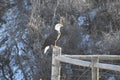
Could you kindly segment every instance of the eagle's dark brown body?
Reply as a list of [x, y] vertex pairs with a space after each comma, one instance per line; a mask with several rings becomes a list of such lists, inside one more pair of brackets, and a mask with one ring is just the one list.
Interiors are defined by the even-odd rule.
[[44, 43], [42, 47], [42, 49], [45, 49], [46, 46], [55, 45], [55, 41], [57, 40], [58, 33], [55, 29], [47, 38]]

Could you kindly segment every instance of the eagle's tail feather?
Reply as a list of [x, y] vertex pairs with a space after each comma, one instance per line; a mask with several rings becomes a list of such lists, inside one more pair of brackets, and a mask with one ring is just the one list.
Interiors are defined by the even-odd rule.
[[51, 47], [50, 46], [46, 46], [44, 50], [44, 54], [46, 54], [47, 50]]

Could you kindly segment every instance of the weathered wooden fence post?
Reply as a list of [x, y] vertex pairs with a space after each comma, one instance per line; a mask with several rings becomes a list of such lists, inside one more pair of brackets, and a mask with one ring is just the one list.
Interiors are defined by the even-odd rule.
[[95, 64], [99, 62], [99, 58], [93, 58], [92, 61], [92, 80], [99, 80], [99, 68], [94, 67], [94, 63]]
[[61, 48], [59, 47], [53, 47], [52, 61], [52, 68], [51, 72], [52, 70], [51, 75], [51, 80], [60, 80], [60, 72], [61, 66], [60, 61], [59, 61], [54, 58], [61, 55]]

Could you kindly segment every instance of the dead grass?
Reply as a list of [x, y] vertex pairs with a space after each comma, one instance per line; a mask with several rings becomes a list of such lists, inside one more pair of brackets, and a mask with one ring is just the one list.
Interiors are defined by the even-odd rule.
[[119, 52], [120, 50], [120, 31], [114, 31], [116, 32], [103, 33], [103, 40], [97, 43], [100, 43], [98, 45], [105, 50], [110, 52], [110, 54], [120, 54]]

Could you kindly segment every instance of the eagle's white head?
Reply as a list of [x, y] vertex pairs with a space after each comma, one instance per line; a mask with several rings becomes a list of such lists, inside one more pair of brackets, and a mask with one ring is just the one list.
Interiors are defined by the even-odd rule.
[[59, 32], [60, 32], [60, 28], [64, 26], [63, 25], [59, 23], [55, 25], [55, 30]]

